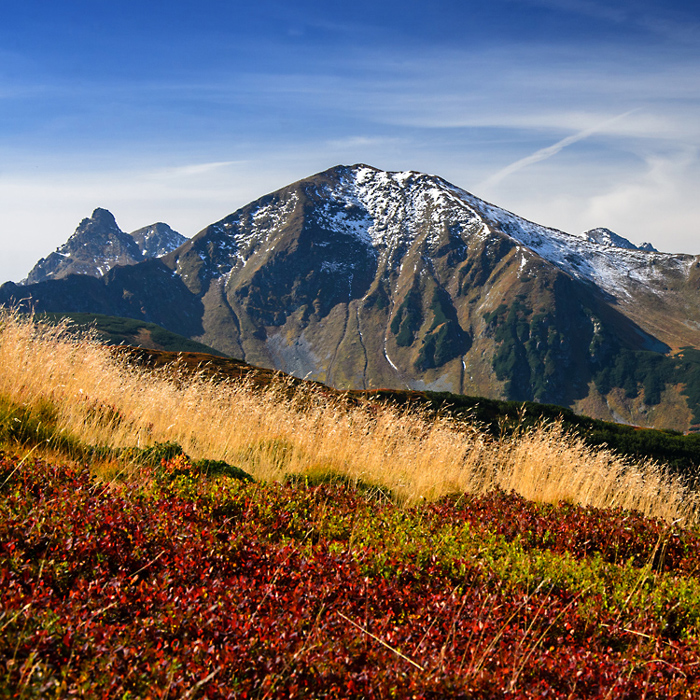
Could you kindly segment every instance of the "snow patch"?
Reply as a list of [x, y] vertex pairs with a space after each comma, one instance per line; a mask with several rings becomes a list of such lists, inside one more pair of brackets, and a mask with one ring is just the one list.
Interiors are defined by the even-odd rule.
[[388, 355], [386, 348], [385, 346], [383, 351], [385, 358], [387, 361], [396, 372], [399, 373], [399, 369], [398, 368], [393, 362]]

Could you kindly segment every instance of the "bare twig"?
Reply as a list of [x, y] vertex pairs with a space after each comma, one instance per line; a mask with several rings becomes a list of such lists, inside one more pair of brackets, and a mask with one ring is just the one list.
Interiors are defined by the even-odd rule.
[[422, 671], [426, 670], [425, 668], [404, 654], [364, 628], [340, 612], [336, 612], [339, 616], [351, 624], [359, 630], [373, 639], [389, 650], [415, 667]]
[[196, 690], [206, 683], [213, 679], [224, 667], [220, 667], [216, 669], [206, 677], [195, 684], [186, 694], [182, 696], [183, 700], [192, 696]]

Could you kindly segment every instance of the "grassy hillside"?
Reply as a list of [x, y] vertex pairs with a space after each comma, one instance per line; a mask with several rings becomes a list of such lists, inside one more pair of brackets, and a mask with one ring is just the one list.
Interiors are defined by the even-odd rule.
[[77, 330], [83, 330], [94, 329], [97, 337], [104, 342], [111, 345], [125, 345], [149, 348], [173, 352], [192, 352], [207, 353], [215, 356], [226, 357], [226, 355], [208, 346], [172, 332], [155, 324], [141, 321], [135, 319], [87, 313], [43, 313], [38, 315], [39, 320], [54, 324], [65, 320]]
[[315, 384], [294, 388], [280, 380], [262, 390], [252, 381], [221, 381], [208, 375], [204, 367], [196, 375], [134, 366], [126, 354], [70, 332], [63, 326], [49, 326], [10, 314], [3, 316], [0, 333], [0, 397], [5, 415], [0, 425], [8, 436], [16, 435], [28, 421], [37, 429], [22, 431], [23, 440], [39, 449], [70, 445], [77, 457], [97, 460], [103, 473], [126, 468], [121, 455], [161, 443], [174, 443], [194, 459], [224, 462], [265, 481], [333, 474], [353, 482], [371, 483], [389, 490], [399, 502], [412, 503], [456, 492], [481, 493], [500, 488], [543, 501], [565, 500], [600, 507], [614, 504], [663, 518], [695, 520], [698, 498], [682, 482], [654, 463], [629, 461], [606, 449], [591, 449], [582, 437], [566, 432], [560, 421], [496, 437], [476, 423], [368, 402], [352, 405]]
[[484, 430], [494, 437], [505, 434], [509, 435], [531, 429], [544, 422], [560, 421], [568, 431], [580, 437], [591, 447], [606, 447], [623, 456], [637, 460], [652, 459], [667, 465], [676, 473], [684, 476], [694, 482], [700, 474], [700, 435], [693, 433], [685, 435], [675, 431], [644, 428], [594, 419], [574, 413], [571, 409], [549, 404], [513, 401], [500, 401], [478, 397], [460, 396], [445, 392], [415, 392], [383, 391], [379, 392], [368, 392], [368, 396], [393, 402], [399, 405], [411, 404], [424, 406], [433, 413], [449, 415], [461, 421], [479, 424]]
[[[242, 365], [225, 359], [160, 366], [148, 350], [115, 350], [66, 329], [10, 314], [0, 318], [0, 572], [0, 698], [402, 698], [483, 700], [495, 698], [694, 698], [700, 696], [700, 521], [697, 493], [652, 463], [627, 460], [565, 431], [561, 422], [530, 424], [527, 409], [517, 429], [507, 425], [508, 405], [480, 406], [479, 422], [447, 414], [443, 395], [410, 396], [411, 402], [433, 400], [432, 409], [377, 403], [387, 395], [339, 397], [323, 386], [266, 376], [245, 378]], [[221, 377], [226, 366], [242, 374]]]
[[700, 435], [695, 433], [687, 435], [668, 430], [657, 430], [598, 420], [576, 414], [570, 409], [555, 405], [530, 402], [502, 401], [478, 397], [456, 395], [448, 392], [389, 390], [350, 391], [342, 392], [320, 384], [302, 380], [267, 369], [256, 367], [232, 358], [219, 358], [200, 353], [177, 354], [168, 352], [127, 348], [125, 352], [130, 362], [145, 368], [170, 368], [175, 372], [184, 372], [190, 375], [200, 373], [213, 378], [239, 380], [244, 377], [265, 388], [282, 375], [290, 390], [313, 387], [316, 392], [357, 405], [368, 403], [393, 405], [403, 410], [425, 411], [429, 415], [447, 416], [468, 425], [478, 425], [482, 431], [494, 438], [532, 429], [543, 423], [560, 422], [565, 430], [580, 437], [591, 447], [606, 447], [622, 456], [641, 461], [652, 459], [667, 466], [674, 472], [695, 483], [700, 472]]

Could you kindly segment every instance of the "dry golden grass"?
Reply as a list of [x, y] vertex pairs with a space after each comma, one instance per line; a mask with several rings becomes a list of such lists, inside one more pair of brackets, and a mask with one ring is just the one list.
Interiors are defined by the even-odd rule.
[[620, 506], [654, 516], [697, 523], [698, 498], [654, 463], [633, 464], [604, 449], [590, 449], [580, 438], [566, 434], [560, 424], [547, 425], [519, 435], [495, 441], [474, 426], [457, 425], [445, 419], [428, 420], [423, 416], [387, 407], [350, 408], [309, 391], [297, 391], [290, 400], [283, 384], [261, 391], [244, 382], [224, 382], [198, 377], [173, 377], [170, 373], [137, 369], [89, 336], [75, 336], [63, 326], [46, 326], [7, 311], [0, 318], [0, 396], [12, 402], [38, 408], [48, 402], [55, 406], [58, 429], [91, 446], [144, 447], [157, 442], [177, 442], [191, 457], [223, 460], [246, 470], [259, 480], [276, 480], [291, 475], [337, 474], [355, 480], [387, 487], [406, 502], [435, 498], [450, 492], [484, 492], [498, 487], [515, 491], [529, 499], [554, 502], [561, 500], [600, 507]]

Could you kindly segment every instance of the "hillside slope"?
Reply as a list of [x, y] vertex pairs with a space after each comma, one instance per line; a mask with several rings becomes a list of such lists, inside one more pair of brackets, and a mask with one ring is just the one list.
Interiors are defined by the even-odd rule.
[[205, 353], [210, 356], [227, 357], [214, 349], [185, 337], [167, 330], [158, 325], [128, 318], [108, 316], [88, 313], [45, 313], [40, 316], [41, 322], [58, 323], [65, 320], [69, 323], [69, 327], [74, 328], [79, 332], [93, 330], [99, 340], [109, 345], [122, 345], [172, 353]]

